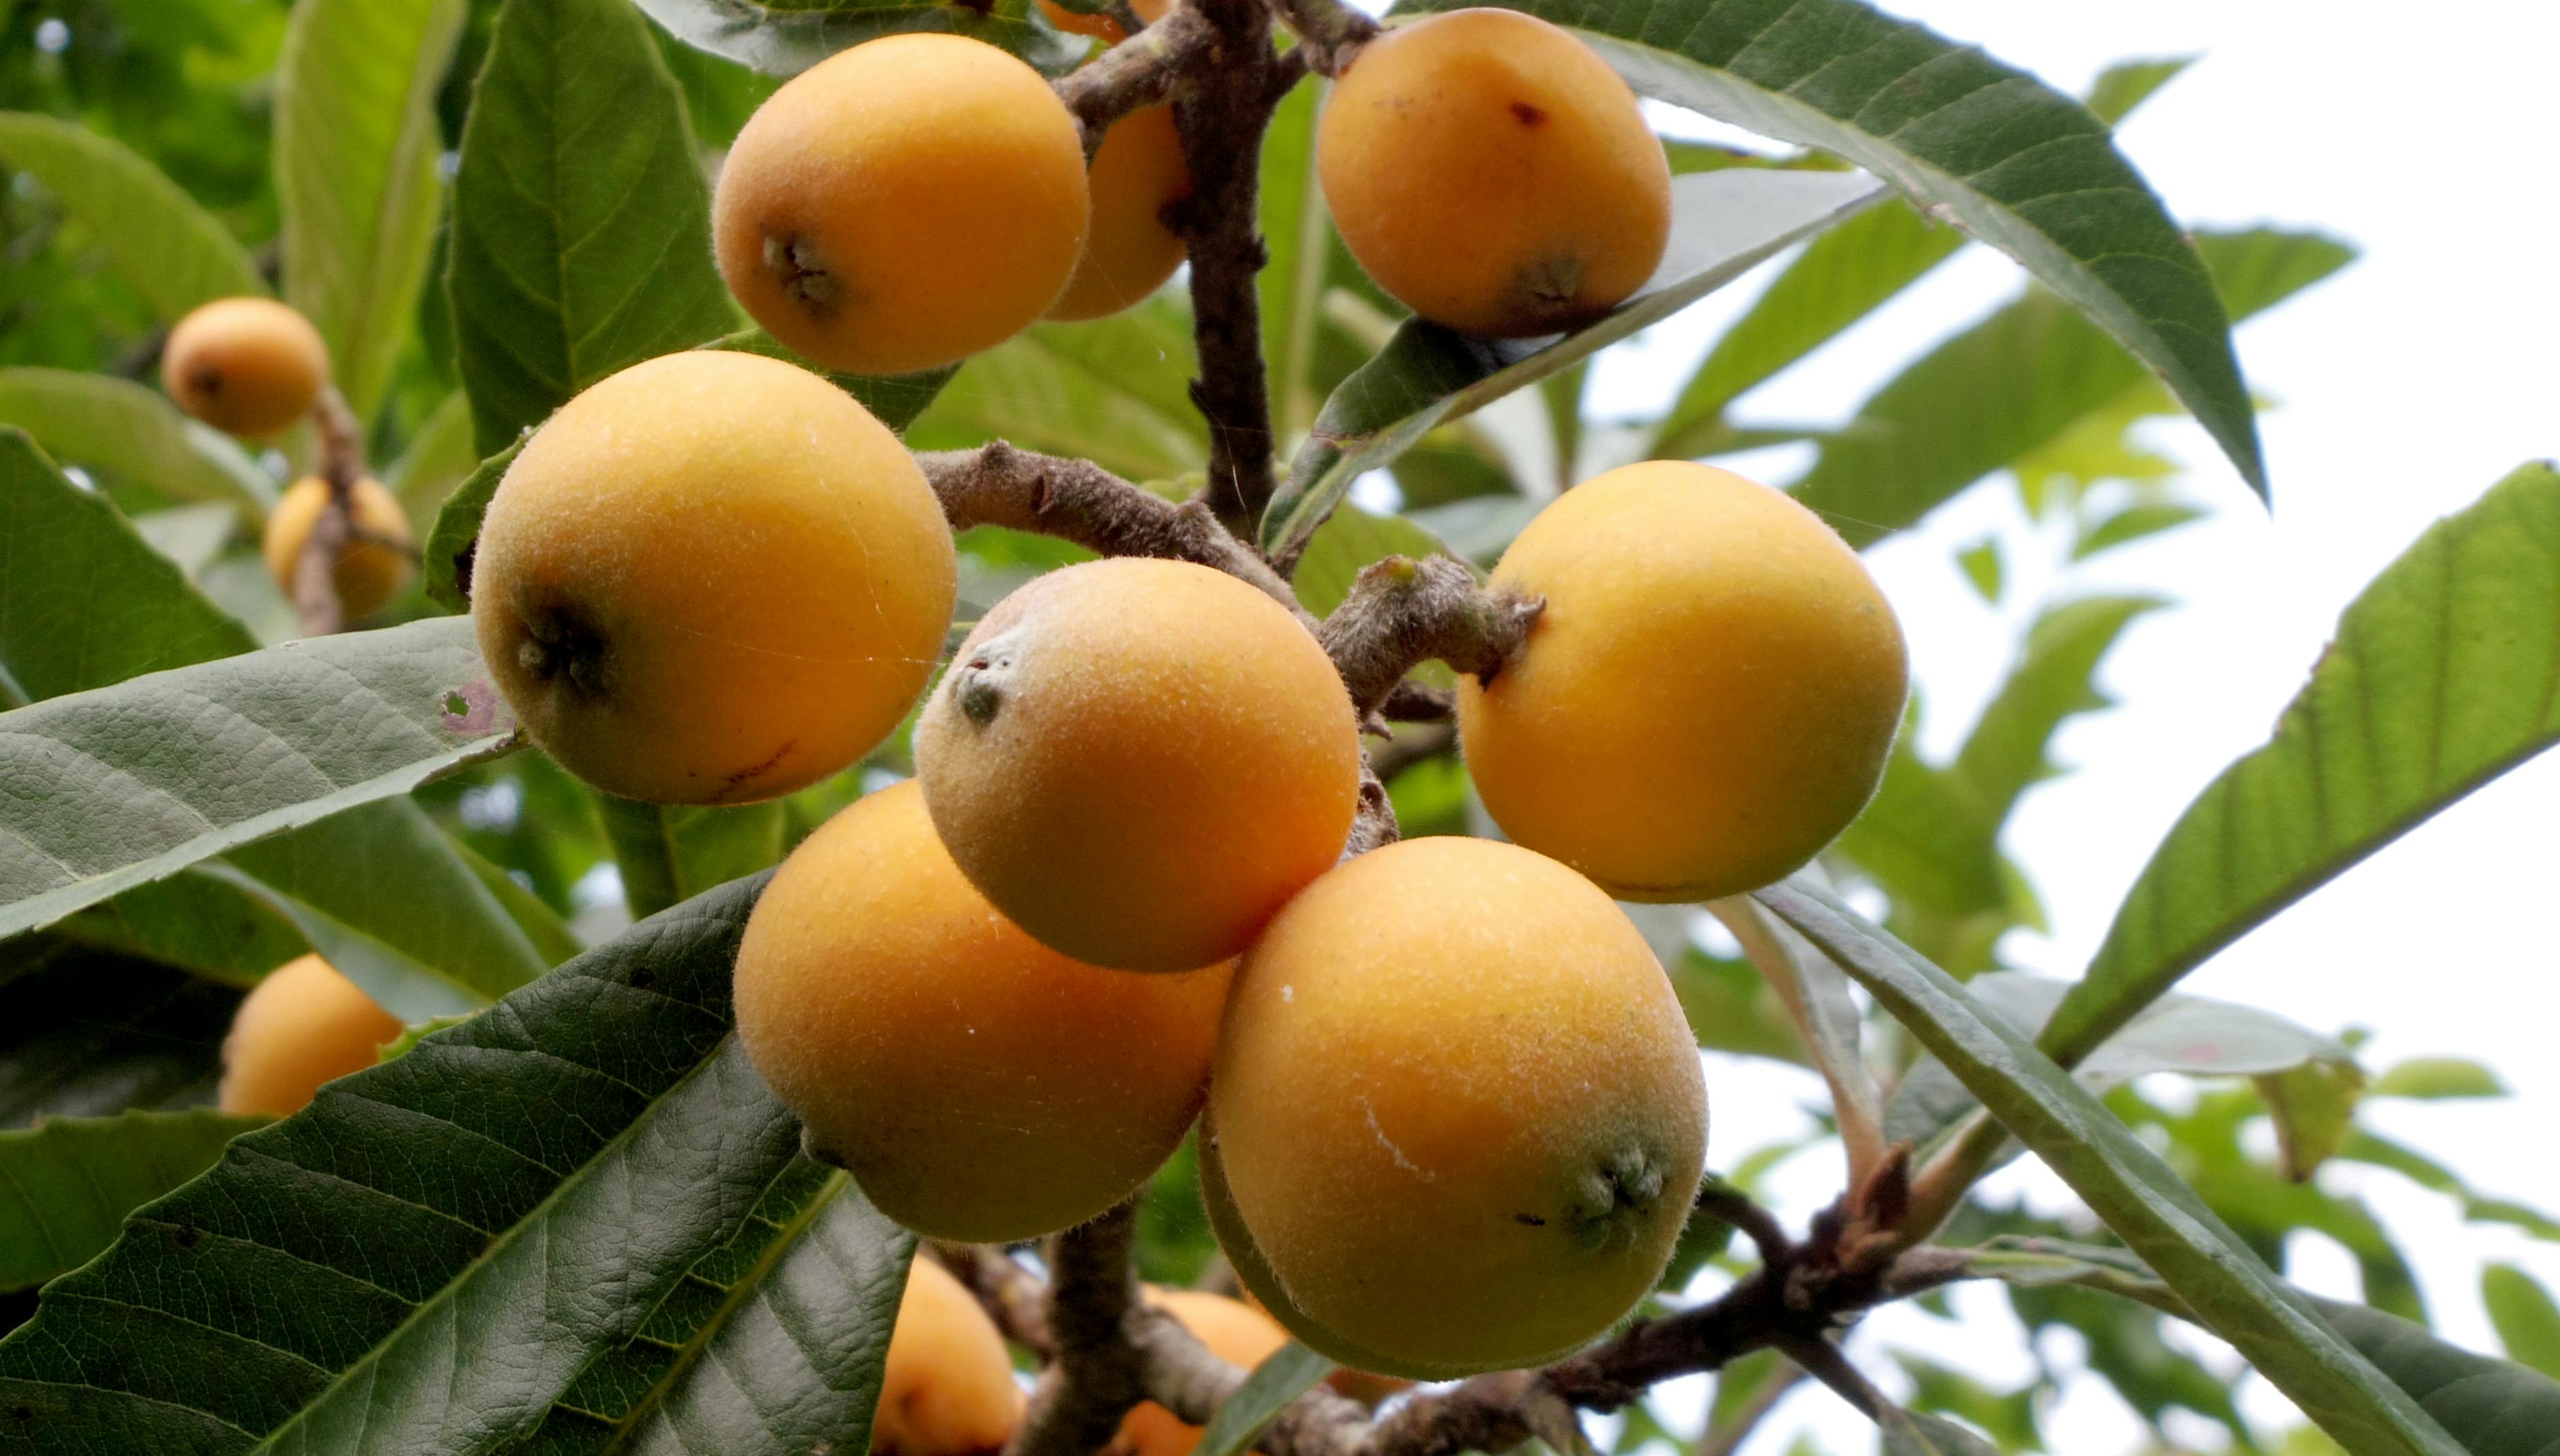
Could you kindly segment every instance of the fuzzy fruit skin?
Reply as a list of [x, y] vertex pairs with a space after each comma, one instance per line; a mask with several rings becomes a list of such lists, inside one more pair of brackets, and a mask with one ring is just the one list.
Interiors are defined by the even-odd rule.
[[[1048, 0], [1039, 0], [1039, 8], [1049, 23], [1061, 31], [1103, 41], [1114, 46], [1127, 38], [1127, 33], [1117, 20], [1106, 14], [1078, 14]], [[1143, 23], [1152, 24], [1161, 19], [1170, 9], [1172, 0], [1132, 0], [1132, 8]]]
[[1335, 86], [1318, 122], [1318, 174], [1335, 222], [1352, 254], [1382, 289], [1427, 319], [1482, 336], [1530, 337], [1563, 331], [1594, 320], [1639, 289], [1661, 262], [1671, 232], [1669, 164], [1627, 84], [1587, 46], [1560, 28], [1515, 11], [1472, 9], [1448, 12], [1388, 31], [1360, 51]]
[[1004, 1340], [977, 1300], [956, 1278], [929, 1257], [912, 1261], [885, 1357], [881, 1388], [873, 1423], [871, 1450], [879, 1456], [990, 1456], [1001, 1449], [1021, 1420], [1025, 1404]]
[[[1288, 1343], [1289, 1333], [1267, 1315], [1238, 1300], [1211, 1293], [1147, 1286], [1143, 1295], [1150, 1305], [1172, 1316], [1213, 1355], [1249, 1372]], [[1192, 1456], [1203, 1429], [1184, 1422], [1156, 1402], [1144, 1401], [1127, 1413], [1105, 1456]]]
[[525, 446], [493, 496], [478, 543], [471, 603], [479, 643], [500, 689], [530, 734], [575, 775], [609, 792], [660, 803], [736, 803], [781, 795], [840, 770], [891, 732], [927, 680], [949, 626], [957, 565], [946, 523], [918, 468], [894, 435], [843, 391], [803, 369], [750, 354], [698, 350], [641, 363], [590, 388], [561, 408]]
[[[333, 584], [344, 615], [351, 620], [372, 614], [396, 597], [414, 571], [408, 553], [384, 542], [406, 546], [414, 540], [404, 511], [395, 495], [369, 475], [359, 479], [350, 496], [351, 525], [381, 541], [351, 539], [340, 552], [333, 572]], [[329, 486], [317, 476], [300, 479], [281, 496], [264, 527], [262, 554], [272, 578], [290, 600], [302, 551], [329, 503]]]
[[223, 1045], [224, 1073], [218, 1088], [218, 1107], [227, 1113], [288, 1116], [309, 1105], [321, 1084], [377, 1064], [381, 1047], [400, 1036], [403, 1024], [316, 954], [296, 958], [270, 972], [242, 1000]]
[[1458, 713], [1464, 756], [1490, 813], [1514, 841], [1571, 864], [1622, 899], [1679, 902], [1730, 894], [1771, 883], [1803, 865], [1853, 820], [1876, 789], [1908, 696], [1907, 652], [1894, 612], [1857, 557], [1825, 522], [1784, 494], [1713, 466], [1651, 461], [1609, 471], [1567, 492], [1539, 514], [1505, 554], [1492, 582], [1547, 601], [1520, 654], [1488, 686], [1461, 678]]
[[[1455, 1379], [1470, 1373], [1467, 1368], [1430, 1368], [1363, 1350], [1306, 1316], [1282, 1287], [1237, 1213], [1226, 1179], [1212, 1116], [1204, 1113], [1200, 1127], [1198, 1168], [1201, 1199], [1213, 1235], [1247, 1297], [1302, 1344], [1341, 1366], [1328, 1379], [1340, 1393], [1372, 1405], [1416, 1379]], [[1401, 1376], [1376, 1374], [1381, 1368], [1401, 1369]]]
[[803, 842], [777, 873], [751, 915], [735, 966], [738, 1033], [754, 1066], [807, 1125], [812, 1142], [850, 1170], [877, 1208], [921, 1234], [955, 1241], [1002, 1242], [1038, 1236], [1099, 1215], [1147, 1180], [1179, 1144], [1200, 1108], [1231, 967], [1139, 977], [1080, 963], [1042, 946], [999, 914], [962, 876], [936, 837], [912, 780], [856, 801]]
[[839, 53], [787, 82], [749, 118], [726, 157], [714, 199], [714, 234], [718, 263], [733, 295], [777, 340], [828, 368], [883, 376], [940, 367], [1000, 343], [1040, 317], [1064, 286], [1082, 249], [1088, 221], [1088, 192], [1079, 127], [1047, 83], [1025, 63], [986, 43], [943, 34], [907, 34], [871, 41]]
[[1230, 998], [1210, 1084], [1218, 1157], [1235, 1212], [1290, 1305], [1384, 1373], [1423, 1378], [1545, 1364], [1600, 1336], [1659, 1282], [1689, 1209], [1702, 1166], [1706, 1110], [1695, 1045], [1668, 981], [1640, 933], [1603, 891], [1565, 867], [1518, 846], [1461, 837], [1396, 843], [1346, 863], [1295, 898], [1247, 955]]
[[228, 433], [254, 436], [278, 432], [309, 412], [329, 375], [328, 351], [316, 329], [299, 312], [282, 303], [258, 296], [220, 299], [197, 307], [172, 328], [162, 354], [162, 378], [165, 391], [187, 413]]
[[1163, 222], [1164, 209], [1193, 192], [1171, 104], [1159, 104], [1135, 110], [1110, 127], [1090, 166], [1092, 225], [1081, 260], [1065, 289], [1045, 315], [1052, 320], [1083, 321], [1118, 313], [1146, 298], [1172, 277], [1186, 255], [1186, 242]]
[[963, 872], [1000, 908], [1040, 941], [1086, 962], [1128, 970], [1175, 972], [1238, 955], [1280, 906], [1339, 858], [1356, 812], [1360, 748], [1348, 693], [1319, 644], [1284, 607], [1233, 576], [1189, 563], [1123, 558], [1072, 566], [1038, 578], [1000, 602], [974, 630], [924, 707], [913, 739], [919, 779], [936, 827]]

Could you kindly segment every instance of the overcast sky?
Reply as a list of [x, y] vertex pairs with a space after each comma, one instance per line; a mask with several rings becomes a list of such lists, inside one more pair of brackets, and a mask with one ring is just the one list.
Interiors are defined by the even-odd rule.
[[[2133, 626], [2101, 681], [2126, 706], [2067, 728], [2057, 749], [2078, 771], [2029, 794], [2007, 839], [2044, 893], [2054, 933], [2003, 942], [2011, 965], [2076, 976], [2103, 934], [2116, 901], [2186, 801], [2230, 759], [2262, 742], [2351, 596], [2434, 519], [2463, 507], [2520, 461], [2560, 454], [2560, 217], [2550, 66], [2560, 51], [2560, 6], [2545, 0], [2457, 0], [2420, 10], [2330, 0], [1908, 0], [1886, 6], [2076, 90], [2116, 59], [2194, 54], [2203, 58], [2125, 126], [2121, 143], [2180, 218], [2198, 226], [2314, 226], [2359, 245], [2359, 263], [2243, 329], [2238, 348], [2254, 389], [2279, 403], [2263, 421], [2276, 508], [2262, 511], [2190, 422], [2162, 421], [2149, 437], [2189, 466], [2188, 490], [2218, 510], [2215, 520], [2107, 557], [2063, 580], [2030, 579], [1995, 612], [1951, 568], [1952, 550], [1997, 533], [2015, 564], [2056, 559], [2003, 490], [1983, 490], [1870, 558], [1909, 629], [1929, 717], [1923, 747], [1943, 755], [1999, 679], [2015, 634], [2049, 589], [2156, 588], [2178, 603]], [[2369, 1029], [2368, 1067], [2415, 1055], [2470, 1054], [2497, 1066], [2517, 1093], [2504, 1103], [2385, 1104], [2366, 1114], [2382, 1130], [2426, 1146], [2483, 1189], [2560, 1210], [2560, 1058], [2550, 1053], [2560, 977], [2549, 905], [2560, 861], [2560, 753], [2523, 767], [2419, 830], [2200, 969], [2185, 989], [2271, 1008], [2321, 1030]], [[1838, 418], [1916, 351], [2015, 291], [2015, 267], [1977, 247], [1861, 331], [1741, 403], [1736, 414], [1782, 420]], [[2450, 1336], [2494, 1351], [2476, 1288], [2482, 1256], [2525, 1262], [2560, 1287], [2560, 1250], [2461, 1224], [2444, 1202], [2388, 1175], [2327, 1174], [2364, 1194], [2397, 1229]], [[1595, 380], [1594, 405], [1607, 412], [1658, 407], [1748, 285], [1613, 354]], [[1810, 1081], [1738, 1065], [1715, 1068], [1716, 1164], [1796, 1124], [1790, 1104], [1816, 1095]], [[2047, 1428], [2057, 1450], [2084, 1456], [2139, 1450], [2139, 1427], [2097, 1389], [2075, 1389]], [[1749, 1450], [1774, 1456], [1809, 1428], [1840, 1453], [1873, 1450], [1872, 1431], [1817, 1390], [1801, 1395]], [[2024, 1377], [2000, 1300], [1986, 1299], [1957, 1339], [1988, 1373]], [[2305, 1237], [2296, 1274], [2324, 1293], [2354, 1294], [2344, 1254]], [[1838, 1186], [1829, 1155], [1799, 1160], [1784, 1180], [1799, 1217]], [[1901, 1312], [1860, 1337], [1947, 1353], [1952, 1332]], [[1750, 471], [1784, 480], [1802, 461], [1773, 453]], [[2277, 1417], [2288, 1407], [2260, 1383], [2249, 1406]]]

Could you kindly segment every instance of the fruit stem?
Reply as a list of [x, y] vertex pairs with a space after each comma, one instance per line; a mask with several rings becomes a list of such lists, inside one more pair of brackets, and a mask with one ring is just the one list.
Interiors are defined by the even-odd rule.
[[1420, 560], [1391, 557], [1362, 568], [1342, 604], [1325, 620], [1318, 634], [1351, 693], [1355, 711], [1370, 731], [1385, 732], [1383, 716], [1409, 670], [1434, 658], [1488, 683], [1493, 680], [1523, 645], [1544, 603], [1482, 586], [1466, 564], [1445, 556]]

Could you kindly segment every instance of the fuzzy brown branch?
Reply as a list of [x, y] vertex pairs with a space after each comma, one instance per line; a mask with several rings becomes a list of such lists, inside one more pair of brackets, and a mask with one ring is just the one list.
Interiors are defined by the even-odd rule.
[[1259, 555], [1222, 527], [1203, 504], [1170, 502], [1089, 462], [1020, 450], [1000, 440], [972, 450], [919, 453], [916, 458], [955, 531], [988, 524], [1066, 540], [1105, 556], [1132, 556], [1191, 562], [1234, 574], [1287, 606], [1312, 630], [1318, 624], [1300, 605], [1293, 589]]
[[[1449, 754], [1457, 747], [1457, 734], [1453, 725], [1443, 722], [1400, 726], [1392, 739], [1373, 748], [1370, 753], [1370, 764], [1381, 780], [1391, 781], [1396, 775], [1421, 762]], [[1393, 719], [1393, 704], [1391, 699], [1386, 716]]]
[[1211, 65], [1220, 41], [1219, 30], [1193, 4], [1175, 6], [1158, 23], [1133, 30], [1128, 39], [1054, 83], [1058, 95], [1078, 121], [1087, 155], [1092, 155], [1113, 122], [1139, 108], [1167, 100], [1183, 77]]
[[1358, 50], [1379, 34], [1381, 27], [1368, 15], [1333, 0], [1272, 0], [1282, 22], [1300, 39], [1300, 50], [1306, 54], [1311, 71], [1332, 79], [1348, 68]]
[[1257, 225], [1261, 143], [1272, 112], [1295, 71], [1274, 49], [1271, 15], [1263, 0], [1184, 0], [1174, 14], [1194, 12], [1216, 32], [1208, 58], [1174, 92], [1175, 113], [1194, 192], [1166, 214], [1187, 246], [1200, 377], [1192, 385], [1192, 398], [1208, 425], [1211, 452], [1202, 498], [1220, 521], [1244, 540], [1252, 540], [1260, 517], [1276, 488], [1274, 442], [1261, 338], [1256, 276], [1268, 258]]
[[1442, 556], [1419, 561], [1392, 556], [1362, 569], [1343, 603], [1325, 620], [1319, 636], [1350, 690], [1356, 710], [1365, 726], [1377, 718], [1409, 670], [1423, 661], [1436, 659], [1490, 682], [1521, 647], [1543, 603], [1483, 587], [1465, 564]]
[[292, 595], [299, 631], [304, 637], [335, 634], [345, 626], [344, 610], [335, 586], [335, 566], [351, 542], [353, 492], [365, 469], [361, 425], [335, 384], [325, 384], [315, 402], [312, 416], [318, 437], [319, 473], [328, 486], [330, 499], [296, 560]]
[[932, 1252], [977, 1299], [1007, 1338], [1046, 1360], [1054, 1355], [1054, 1344], [1047, 1325], [1044, 1284], [1000, 1246], [938, 1243], [931, 1246]]

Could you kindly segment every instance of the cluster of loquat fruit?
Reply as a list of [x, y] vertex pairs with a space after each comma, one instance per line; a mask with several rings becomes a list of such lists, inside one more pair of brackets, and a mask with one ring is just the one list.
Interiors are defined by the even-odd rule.
[[[915, 459], [865, 406], [821, 376], [758, 354], [695, 350], [639, 363], [582, 391], [530, 437], [490, 501], [475, 558], [471, 610], [485, 662], [525, 731], [569, 770], [604, 791], [658, 803], [732, 804], [783, 795], [841, 771], [888, 737], [922, 695], [912, 780], [863, 798], [822, 826], [779, 868], [747, 924], [734, 971], [738, 1034], [760, 1074], [879, 1209], [929, 1238], [1011, 1243], [1092, 1219], [1143, 1186], [1197, 1123], [1206, 1212], [1252, 1307], [1152, 1294], [1225, 1357], [1250, 1365], [1290, 1336], [1356, 1370], [1434, 1379], [1560, 1359], [1621, 1320], [1660, 1280], [1701, 1178], [1707, 1107], [1693, 1036], [1649, 945], [1612, 899], [1686, 902], [1752, 890], [1803, 866], [1855, 816], [1877, 784], [1906, 700], [1905, 648], [1891, 609], [1846, 544], [1787, 496], [1707, 465], [1659, 461], [1612, 470], [1561, 495], [1508, 549], [1490, 586], [1543, 604], [1519, 653], [1458, 689], [1460, 748], [1487, 809], [1513, 842], [1426, 838], [1345, 858], [1360, 800], [1361, 727], [1340, 673], [1300, 615], [1243, 579], [1187, 562], [1110, 558], [1043, 574], [991, 608], [926, 695], [952, 624], [958, 566], [949, 526]], [[741, 130], [715, 194], [716, 256], [736, 299], [778, 340], [824, 366], [880, 375], [946, 365], [1045, 317], [1094, 318], [1152, 293], [1184, 255], [1168, 213], [1190, 188], [1168, 106], [1120, 120], [1087, 166], [1074, 119], [1036, 72], [989, 45], [913, 34], [855, 46], [786, 83]], [[1318, 167], [1338, 228], [1378, 284], [1428, 318], [1484, 335], [1536, 336], [1588, 322], [1639, 288], [1665, 249], [1668, 169], [1624, 82], [1568, 33], [1510, 11], [1459, 11], [1391, 31], [1357, 53], [1320, 119]], [[902, 1308], [875, 1444], [918, 1456], [994, 1448], [1021, 1410], [1002, 1343], [968, 1294], [928, 1259], [915, 1265]], [[269, 1022], [384, 1041], [388, 1018], [313, 957], [277, 973], [245, 1003], [231, 1047], [225, 1105], [288, 1112], [342, 1065], [264, 1050]], [[262, 324], [172, 339], [170, 390], [205, 417], [271, 430], [308, 407], [326, 362]], [[1144, 1436], [1141, 1410], [1123, 1440], [1148, 1456], [1180, 1456]]]

